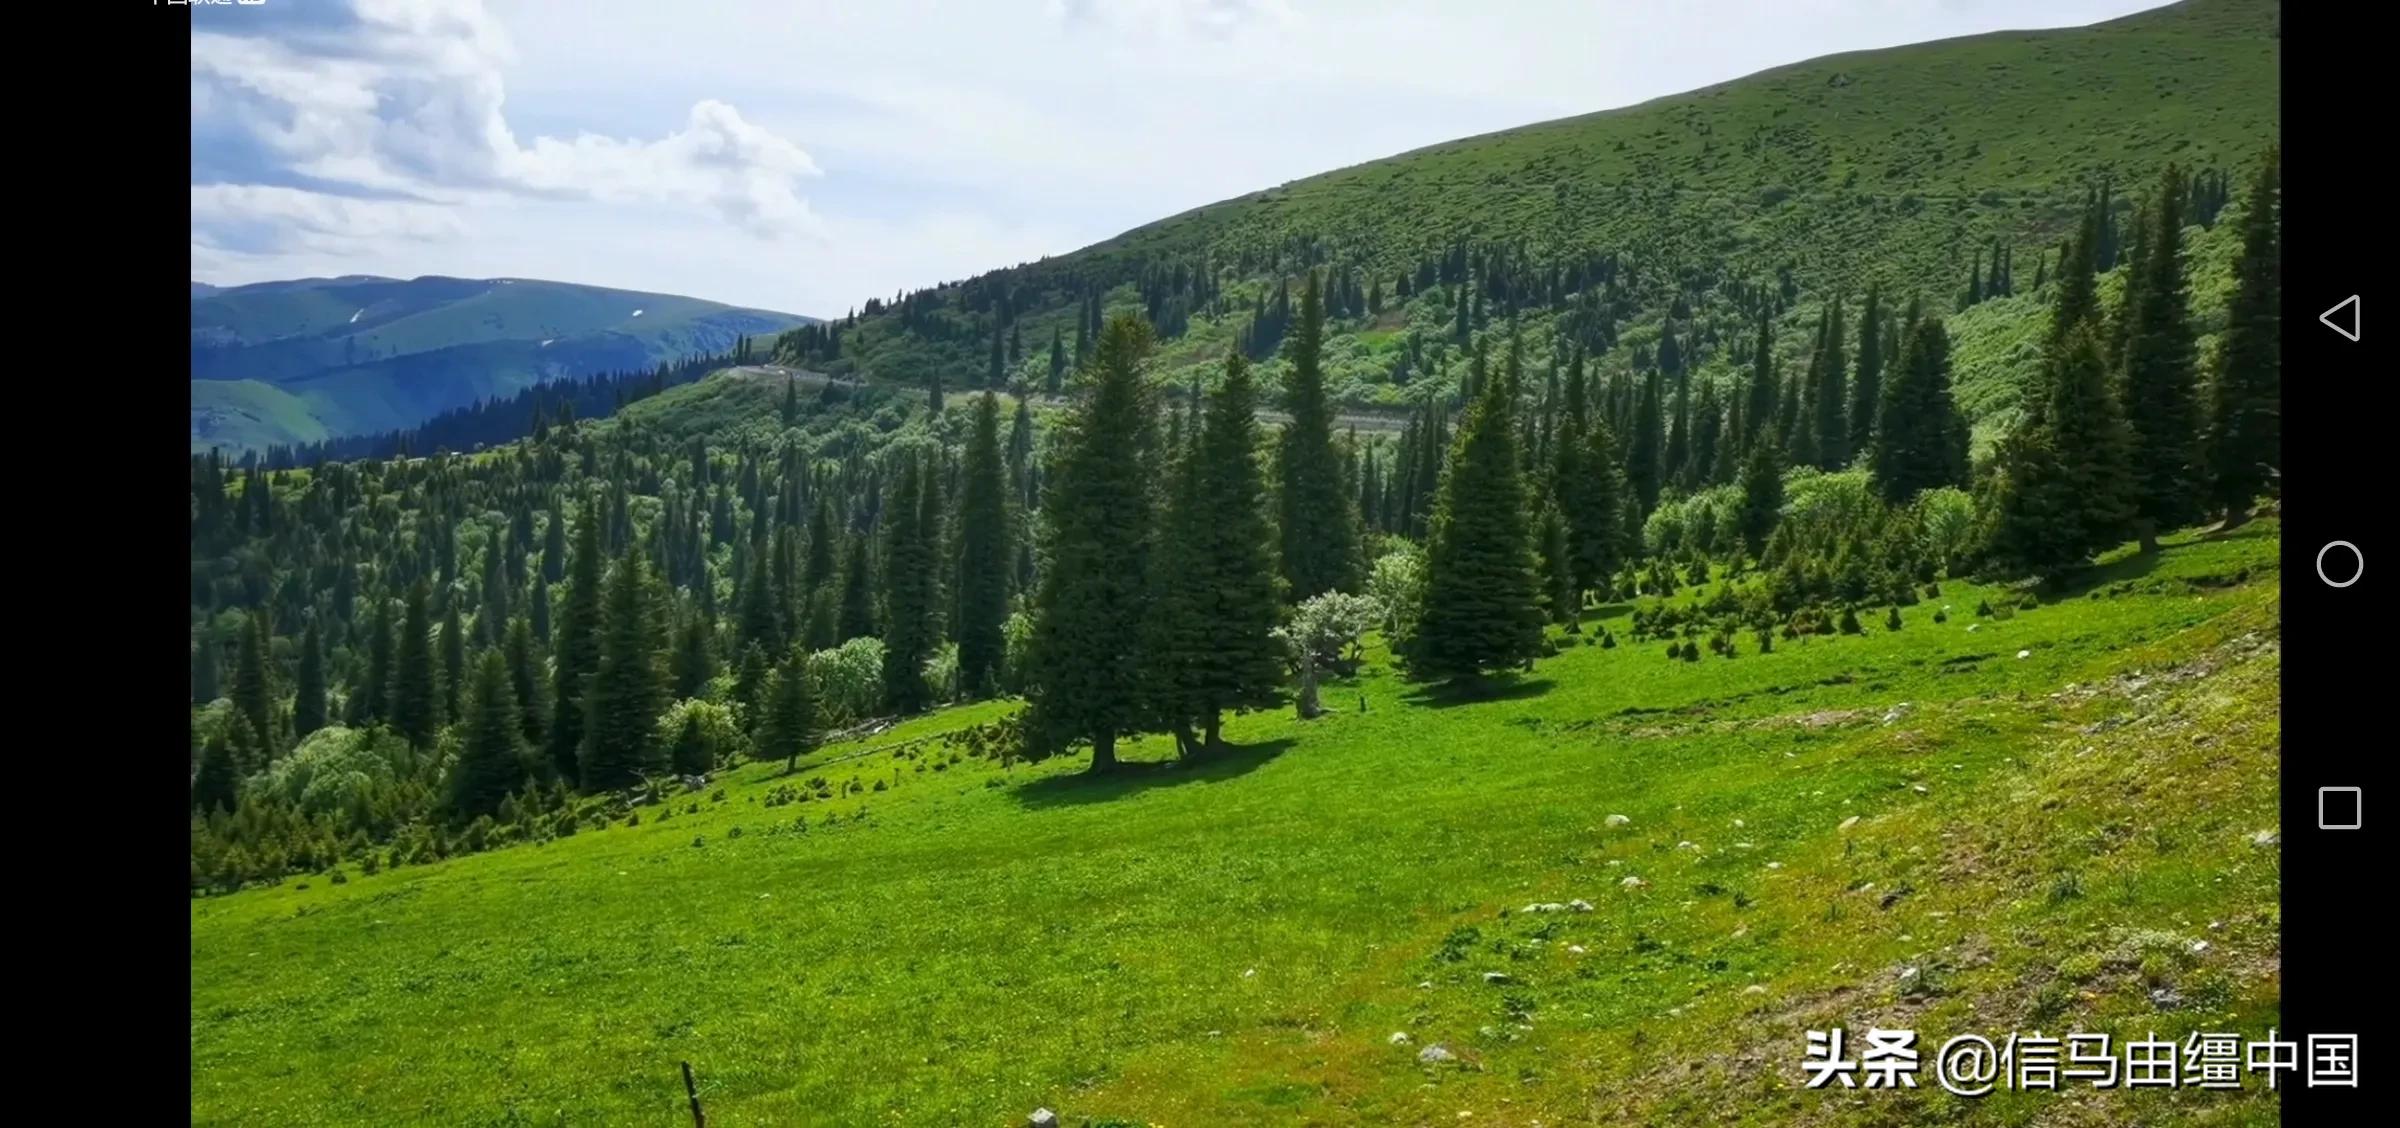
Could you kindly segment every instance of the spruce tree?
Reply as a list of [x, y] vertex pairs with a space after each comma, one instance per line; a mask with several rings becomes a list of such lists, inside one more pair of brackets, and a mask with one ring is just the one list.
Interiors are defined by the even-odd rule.
[[818, 710], [813, 684], [807, 672], [806, 654], [796, 648], [767, 677], [756, 729], [757, 756], [761, 759], [785, 758], [787, 774], [796, 769], [797, 758], [816, 748], [820, 738]]
[[1860, 319], [1859, 346], [1854, 377], [1851, 382], [1847, 412], [1848, 418], [1847, 451], [1853, 454], [1870, 449], [1879, 402], [1883, 364], [1883, 328], [1885, 316], [1880, 301], [1880, 286], [1870, 287]]
[[975, 699], [994, 692], [1004, 652], [1002, 625], [1007, 615], [1010, 551], [1008, 490], [998, 432], [997, 399], [989, 391], [979, 399], [965, 452], [958, 529], [956, 642], [961, 693]]
[[679, 634], [674, 661], [674, 697], [680, 699], [698, 699], [706, 697], [716, 669], [708, 622], [697, 615], [691, 615]]
[[1899, 365], [1884, 385], [1869, 466], [1880, 494], [1889, 504], [1904, 504], [1923, 490], [1944, 486], [1964, 486], [1967, 481], [1967, 428], [1954, 403], [1950, 380], [1949, 341], [1942, 322], [1936, 317], [1918, 322], [1908, 333]]
[[221, 692], [217, 646], [204, 624], [192, 648], [191, 665], [191, 704], [206, 705], [219, 698]]
[[935, 488], [915, 457], [905, 460], [886, 526], [885, 568], [886, 608], [882, 677], [885, 705], [900, 715], [924, 711], [932, 702], [932, 694], [924, 676], [924, 666], [939, 644], [936, 565], [940, 515]]
[[442, 712], [445, 722], [454, 723], [463, 719], [463, 697], [467, 675], [463, 624], [458, 611], [459, 600], [456, 590], [452, 589], [447, 595], [439, 636]]
[[552, 604], [548, 578], [537, 575], [529, 610], [530, 626], [536, 640], [547, 646], [551, 636], [550, 621]]
[[511, 620], [507, 632], [505, 648], [513, 696], [517, 703], [520, 733], [528, 748], [542, 748], [549, 710], [544, 678], [544, 661], [528, 621], [523, 616]]
[[249, 721], [253, 732], [260, 736], [260, 746], [271, 750], [275, 731], [275, 691], [270, 681], [268, 645], [263, 612], [254, 612], [247, 617], [230, 697], [235, 709]]
[[2248, 521], [2255, 499], [2274, 485], [2280, 466], [2280, 319], [2279, 154], [2270, 148], [2250, 191], [2242, 226], [2242, 244], [2210, 389], [2204, 449], [2209, 490], [2208, 501], [2231, 528]]
[[1281, 562], [1287, 584], [1286, 597], [1296, 602], [1328, 591], [1353, 589], [1359, 576], [1357, 516], [1332, 436], [1333, 413], [1325, 391], [1321, 369], [1324, 311], [1318, 276], [1312, 270], [1302, 291], [1298, 323], [1287, 341], [1288, 373], [1284, 406], [1292, 421], [1281, 430], [1279, 446]]
[[1771, 316], [1762, 310], [1753, 351], [1751, 375], [1743, 413], [1744, 429], [1739, 439], [1745, 452], [1756, 443], [1759, 433], [1770, 428], [1776, 412], [1778, 384], [1773, 365]]
[[586, 697], [587, 726], [579, 763], [583, 790], [594, 792], [630, 787], [640, 782], [643, 774], [663, 766], [664, 756], [655, 735], [655, 721], [665, 705], [665, 685], [658, 668], [659, 645], [657, 613], [645, 567], [645, 556], [630, 542], [607, 578], [600, 627], [599, 665], [591, 678]]
[[209, 738], [202, 750], [198, 767], [191, 784], [191, 807], [204, 814], [219, 811], [231, 812], [238, 803], [238, 793], [241, 776], [228, 731], [221, 729]]
[[[1451, 453], [1429, 533], [1423, 601], [1407, 658], [1413, 677], [1471, 683], [1491, 672], [1530, 665], [1542, 641], [1542, 616], [1526, 493], [1518, 465], [1511, 397], [1507, 381], [1490, 381], [1469, 410]], [[1657, 373], [1652, 372], [1647, 396], [1655, 424]]]
[[2198, 519], [2202, 494], [2197, 446], [2200, 417], [2195, 372], [2196, 344], [2189, 320], [2181, 263], [2182, 175], [2171, 165], [2162, 178], [2158, 197], [2149, 209], [2150, 225], [2133, 268], [2141, 283], [2129, 288], [2121, 385], [2133, 440], [2132, 459], [2136, 528], [2144, 553], [2156, 552], [2158, 532]]
[[780, 651], [784, 644], [780, 603], [770, 579], [767, 554], [752, 551], [748, 571], [741, 584], [740, 607], [736, 621], [736, 644], [745, 646], [755, 643], [771, 652]]
[[1063, 386], [1063, 377], [1067, 364], [1062, 345], [1062, 330], [1054, 324], [1048, 359], [1048, 371], [1044, 387], [1045, 394], [1053, 396], [1060, 394]]
[[1744, 464], [1740, 484], [1742, 492], [1742, 509], [1739, 523], [1746, 551], [1754, 558], [1763, 558], [1768, 540], [1777, 527], [1784, 499], [1782, 480], [1784, 467], [1780, 448], [1770, 439], [1755, 444]]
[[392, 600], [379, 595], [374, 599], [375, 611], [368, 628], [368, 661], [360, 684], [355, 687], [347, 702], [346, 719], [351, 727], [367, 727], [390, 719], [392, 676], [396, 629], [392, 616]]
[[1664, 425], [1662, 414], [1660, 375], [1655, 368], [1645, 374], [1640, 399], [1635, 409], [1633, 437], [1627, 453], [1627, 477], [1639, 515], [1644, 516], [1656, 508], [1662, 485], [1662, 464], [1664, 456]]
[[1030, 657], [1027, 732], [1036, 753], [1052, 752], [1080, 739], [1093, 747], [1092, 772], [1107, 772], [1116, 765], [1116, 738], [1137, 726], [1146, 707], [1140, 675], [1153, 525], [1151, 409], [1140, 371], [1154, 344], [1147, 324], [1122, 315], [1109, 322], [1097, 344], [1089, 389], [1064, 427], [1044, 498], [1046, 565], [1034, 603], [1034, 631]]
[[468, 697], [459, 754], [451, 768], [448, 783], [448, 803], [454, 816], [461, 822], [497, 812], [501, 801], [522, 788], [527, 778], [523, 760], [521, 720], [505, 660], [498, 650], [486, 650], [477, 664], [472, 691]]
[[429, 592], [425, 581], [420, 580], [410, 589], [397, 642], [390, 709], [393, 727], [415, 749], [431, 748], [441, 721], [439, 683], [428, 606]]
[[323, 648], [317, 623], [312, 620], [303, 633], [297, 671], [293, 712], [293, 734], [295, 741], [302, 740], [327, 724], [327, 692]]
[[[2088, 322], [2068, 336], [2042, 373], [2042, 384], [2050, 393], [2034, 423], [2042, 433], [2042, 449], [2027, 452], [2034, 460], [2018, 470], [2018, 479], [2034, 473], [2058, 473], [2057, 498], [2040, 500], [2041, 511], [2052, 511], [2052, 524], [2038, 531], [2057, 551], [2057, 557], [2026, 553], [2027, 562], [2081, 562], [2120, 543], [2134, 518], [2134, 482], [2131, 478], [2131, 431], [2118, 407], [2098, 342], [2098, 327]], [[2047, 482], [2025, 482], [2029, 490], [2047, 490]], [[2054, 569], [2029, 569], [2037, 574], [2054, 574]]]
[[1555, 501], [1542, 506], [1539, 527], [1539, 537], [1542, 597], [1551, 622], [1571, 626], [1577, 622], [1581, 608], [1572, 555], [1569, 547], [1565, 521]]
[[873, 606], [873, 578], [871, 570], [868, 537], [861, 533], [852, 536], [849, 556], [844, 570], [843, 587], [837, 622], [837, 646], [853, 638], [876, 635], [877, 629]]
[[549, 728], [550, 750], [554, 769], [565, 780], [581, 779], [578, 758], [584, 741], [586, 714], [584, 696], [586, 684], [599, 668], [601, 656], [602, 561], [598, 527], [601, 517], [596, 504], [588, 506], [576, 529], [566, 599], [559, 616], [553, 649], [552, 718]]
[[[1829, 471], [1842, 469], [1850, 463], [1849, 427], [1846, 415], [1846, 377], [1848, 362], [1845, 344], [1846, 330], [1842, 303], [1837, 297], [1833, 306], [1815, 387], [1813, 410], [1817, 466]], [[1872, 324], [1866, 323], [1865, 334], [1872, 335]]]
[[1162, 722], [1181, 739], [1190, 724], [1199, 726], [1198, 746], [1211, 752], [1222, 748], [1221, 723], [1224, 710], [1272, 705], [1282, 674], [1282, 654], [1274, 634], [1280, 606], [1265, 482], [1256, 461], [1258, 396], [1250, 365], [1238, 351], [1228, 354], [1223, 380], [1207, 398], [1195, 441], [1177, 468], [1175, 488], [1162, 523], [1152, 627], [1146, 662], [1155, 707]]

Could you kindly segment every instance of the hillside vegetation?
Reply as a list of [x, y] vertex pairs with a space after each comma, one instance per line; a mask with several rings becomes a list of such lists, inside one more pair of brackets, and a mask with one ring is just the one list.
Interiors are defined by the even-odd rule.
[[[1995, 1095], [1801, 1088], [1805, 1030], [1905, 1026], [1925, 1034], [2263, 1032], [2277, 1023], [2281, 193], [2271, 99], [2272, 8], [2217, 0], [2082, 31], [1982, 38], [1806, 64], [1678, 100], [1439, 148], [1179, 219], [1075, 256], [922, 291], [644, 374], [530, 387], [400, 432], [189, 462], [192, 1121], [206, 1124], [658, 1122], [684, 1116], [678, 1062], [694, 1066], [711, 1123], [1002, 1124], [1047, 1107], [1080, 1124], [2273, 1124], [2268, 1087]], [[1899, 197], [1797, 176], [1823, 150], [1862, 159]], [[1550, 182], [1639, 197], [1649, 213], [1531, 203]], [[1374, 182], [1444, 183], [1415, 203], [1336, 203]], [[1851, 117], [1971, 138], [1896, 144]], [[1574, 137], [1622, 139], [1631, 158], [1567, 158]], [[1622, 162], [1677, 153], [1694, 188]]]

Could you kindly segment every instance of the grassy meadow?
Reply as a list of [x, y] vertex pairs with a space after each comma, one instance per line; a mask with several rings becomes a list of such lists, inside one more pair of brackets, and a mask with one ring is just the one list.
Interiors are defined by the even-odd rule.
[[[2278, 1019], [2278, 851], [2253, 837], [2277, 829], [2278, 525], [2269, 518], [2230, 533], [2174, 535], [2161, 556], [2111, 555], [2084, 589], [2002, 617], [1974, 613], [2019, 594], [1948, 580], [1893, 632], [1875, 614], [1859, 636], [1810, 637], [1687, 664], [1628, 637], [1622, 605], [1593, 614], [1621, 644], [1569, 646], [1501, 693], [1468, 701], [1401, 682], [1376, 646], [1358, 677], [1325, 686], [1326, 717], [1302, 723], [1287, 709], [1232, 718], [1224, 758], [1182, 767], [1162, 737], [1135, 742], [1122, 776], [1086, 781], [1081, 758], [1005, 766], [940, 738], [1005, 714], [1006, 702], [945, 710], [815, 755], [793, 776], [753, 763], [630, 824], [332, 883], [323, 876], [191, 902], [191, 1111], [195, 1125], [688, 1123], [678, 1062], [693, 1064], [710, 1125], [1007, 1125], [1048, 1106], [1068, 1124], [2273, 1124], [2277, 1107], [2256, 1082], [2242, 1093], [2075, 1091], [1963, 1101], [1932, 1086], [1931, 1048], [1958, 1033], [2231, 1030], [2255, 1037]], [[1915, 1093], [1802, 1089], [1804, 1030], [1869, 1024], [1919, 1029], [1929, 1070]], [[831, 798], [785, 799], [822, 776]], [[1524, 912], [1581, 899], [1591, 911]]]

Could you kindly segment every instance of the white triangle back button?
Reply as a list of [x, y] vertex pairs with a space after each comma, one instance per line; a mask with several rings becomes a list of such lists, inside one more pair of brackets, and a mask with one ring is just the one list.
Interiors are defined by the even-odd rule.
[[2361, 333], [2361, 296], [2353, 294], [2320, 315], [2319, 321], [2353, 343], [2359, 341]]

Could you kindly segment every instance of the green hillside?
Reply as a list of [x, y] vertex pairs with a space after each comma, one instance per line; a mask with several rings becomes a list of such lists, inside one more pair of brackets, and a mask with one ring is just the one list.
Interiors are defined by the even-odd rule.
[[[710, 1124], [1063, 1125], [2126, 1125], [2219, 1128], [2280, 1122], [2266, 1076], [2239, 1087], [1945, 1094], [1933, 1053], [1955, 1034], [2263, 1035], [2279, 1025], [2281, 239], [2272, 4], [2198, 0], [2097, 28], [1989, 36], [1816, 61], [1645, 106], [1447, 144], [1194, 211], [1075, 254], [917, 291], [669, 371], [523, 398], [321, 460], [234, 460], [197, 436], [327, 433], [502, 389], [570, 338], [595, 356], [718, 332], [721, 315], [597, 294], [521, 282], [350, 278], [196, 293], [188, 596], [191, 1121], [197, 1125], [686, 1123], [685, 1065]], [[1915, 1029], [1926, 1061], [1912, 1090], [1805, 1087], [1809, 1030]]]
[[[771, 334], [807, 319], [674, 296], [523, 279], [380, 278], [349, 277], [194, 290], [192, 304], [192, 440], [194, 449], [256, 447], [407, 427], [448, 409], [509, 395], [540, 380], [649, 369], [660, 363], [727, 350], [738, 336]], [[268, 396], [247, 381], [283, 394]]]
[[[1080, 251], [925, 292], [907, 319], [876, 308], [845, 325], [838, 352], [787, 337], [789, 356], [808, 365], [903, 384], [981, 382], [995, 332], [1025, 343], [1004, 377], [1039, 386], [1053, 331], [1074, 342], [1084, 299], [1186, 323], [1164, 356], [1157, 378], [1180, 386], [1213, 380], [1216, 361], [1242, 338], [1259, 304], [1309, 266], [1356, 273], [1360, 287], [1379, 280], [1386, 299], [1376, 314], [1335, 319], [1326, 348], [1329, 384], [1347, 403], [1405, 405], [1453, 390], [1467, 343], [1449, 331], [1453, 282], [1401, 301], [1392, 277], [1458, 246], [1503, 248], [1503, 260], [1466, 271], [1477, 285], [1543, 275], [1604, 255], [1617, 263], [1618, 280], [1607, 289], [1606, 332], [1593, 332], [1571, 283], [1550, 296], [1491, 302], [1475, 330], [1515, 317], [1537, 366], [1551, 364], [1558, 341], [1590, 346], [1603, 372], [1642, 370], [1669, 320], [1697, 346], [1694, 369], [1738, 370], [1758, 287], [1776, 290], [1779, 356], [1804, 358], [1807, 330], [1824, 302], [1883, 285], [1889, 308], [1915, 297], [1946, 313], [1995, 242], [2011, 250], [2020, 293], [2071, 228], [2089, 190], [2110, 184], [2127, 223], [2133, 196], [2169, 162], [2239, 180], [2279, 129], [2277, 6], [2269, 0], [2192, 0], [2094, 27], [2002, 33], [1822, 58], [1649, 103], [1452, 142], [1297, 181], [1167, 218]], [[2012, 407], [2028, 364], [1986, 354], [1959, 378], [1974, 423]], [[1979, 329], [2003, 338], [2037, 332], [1981, 311]], [[1205, 287], [1160, 281], [1175, 271], [1210, 280]], [[1418, 360], [1394, 375], [1415, 336]]]
[[[1729, 1123], [1902, 1123], [1933, 1113], [2000, 1124], [2074, 1104], [2099, 1123], [2274, 1124], [2270, 1098], [2200, 1106], [2169, 1093], [2033, 1094], [1975, 1104], [1932, 1091], [1868, 1100], [1797, 1089], [1804, 1028], [1877, 1022], [1939, 1032], [2263, 1030], [2276, 1021], [2276, 851], [2250, 839], [2276, 827], [2277, 535], [2267, 522], [2234, 539], [2177, 539], [2158, 563], [2130, 557], [2096, 575], [2091, 595], [1988, 621], [1968, 612], [2000, 591], [1958, 583], [1904, 615], [1905, 625], [1687, 666], [1649, 646], [1575, 647], [1536, 666], [1534, 693], [1446, 707], [1393, 677], [1383, 654], [1325, 694], [1331, 715], [1303, 725], [1285, 709], [1235, 719], [1229, 759], [1192, 768], [1157, 762], [1116, 781], [1083, 782], [1075, 765], [1003, 767], [955, 739], [1010, 706], [963, 706], [819, 752], [788, 778], [779, 763], [742, 767], [721, 784], [543, 843], [330, 883], [321, 875], [191, 907], [194, 1124], [669, 1122], [682, 1107], [677, 1061], [698, 1069], [710, 1123], [1011, 1124], [1044, 1105], [1081, 1124], [1442, 1123]], [[1526, 915], [1525, 904], [1580, 900], [1594, 911]], [[1173, 755], [1156, 737], [1129, 750], [1140, 761]], [[1627, 632], [1623, 608], [1593, 620]], [[1439, 1043], [1456, 1061], [1419, 1063]]]

